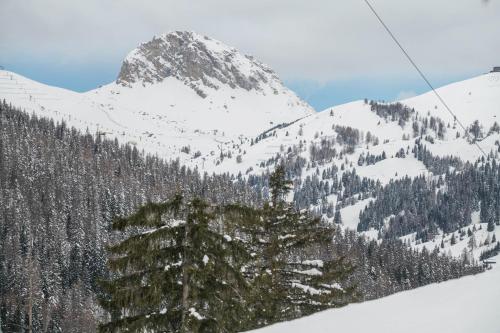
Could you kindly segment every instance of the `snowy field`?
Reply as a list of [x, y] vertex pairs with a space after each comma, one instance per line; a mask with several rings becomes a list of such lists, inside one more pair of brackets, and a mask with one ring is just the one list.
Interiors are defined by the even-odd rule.
[[[352, 333], [366, 332], [375, 333], [386, 333], [393, 332], [416, 333], [448, 332], [459, 333], [500, 333], [500, 267], [498, 263], [493, 269], [481, 274], [466, 277], [438, 284], [434, 284], [371, 301], [358, 304], [349, 305], [343, 308], [324, 311], [304, 318], [263, 328], [252, 332], [257, 333], [276, 333], [280, 332], [293, 333], [329, 333], [333, 332]], [[500, 256], [490, 259], [499, 262]]]

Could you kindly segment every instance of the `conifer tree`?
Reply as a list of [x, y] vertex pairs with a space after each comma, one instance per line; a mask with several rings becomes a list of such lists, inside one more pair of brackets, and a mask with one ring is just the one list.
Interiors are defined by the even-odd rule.
[[220, 233], [220, 226], [216, 225], [215, 215], [204, 201], [196, 198], [186, 204], [182, 196], [178, 195], [173, 200], [162, 204], [150, 203], [140, 209], [130, 217], [116, 220], [113, 224], [113, 230], [124, 231], [138, 229], [142, 231], [113, 246], [108, 249], [113, 256], [109, 261], [110, 270], [115, 273], [115, 278], [102, 283], [105, 289], [109, 294], [109, 298], [101, 300], [101, 305], [111, 313], [111, 320], [99, 327], [100, 332], [142, 332], [146, 331], [163, 332], [233, 332], [239, 328], [245, 303], [242, 292], [246, 287], [246, 282], [240, 272], [240, 264], [246, 256], [242, 246], [230, 236]]
[[343, 281], [351, 271], [351, 267], [344, 264], [342, 258], [332, 258], [331, 253], [328, 249], [332, 242], [335, 230], [332, 226], [325, 223], [319, 218], [311, 216], [304, 212], [295, 210], [292, 205], [286, 202], [285, 198], [291, 187], [291, 182], [286, 179], [284, 166], [278, 166], [269, 179], [269, 185], [271, 193], [270, 202], [265, 204], [260, 213], [260, 227], [255, 229], [257, 242], [256, 247], [259, 255], [255, 263], [255, 277], [254, 281], [253, 308], [258, 327], [275, 322], [295, 318], [328, 308], [344, 304], [353, 292], [353, 288], [344, 288], [339, 283]]
[[488, 222], [487, 227], [487, 231], [490, 232], [494, 231], [495, 229], [495, 224], [493, 219], [490, 219]]
[[455, 235], [453, 232], [450, 242], [451, 245], [455, 245], [456, 244], [456, 240]]
[[336, 210], [334, 217], [334, 223], [337, 224], [342, 224], [342, 220], [340, 210]]

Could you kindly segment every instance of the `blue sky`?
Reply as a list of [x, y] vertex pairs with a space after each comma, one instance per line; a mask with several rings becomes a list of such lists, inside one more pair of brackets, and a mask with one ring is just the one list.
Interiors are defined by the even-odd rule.
[[[78, 1], [56, 0], [0, 0], [0, 65], [37, 81], [78, 91], [85, 91], [110, 82], [116, 78], [123, 58], [142, 42], [148, 41], [155, 35], [174, 30], [192, 30], [219, 40], [257, 58], [274, 69], [289, 87], [319, 111], [330, 106], [364, 98], [391, 100], [424, 92], [428, 89], [362, 1], [344, 1], [318, 0], [313, 3], [300, 0], [256, 0], [248, 2], [229, 0], [195, 1], [161, 0], [94, 0]], [[500, 65], [500, 38], [500, 1], [464, 0], [425, 0], [406, 2], [394, 0], [369, 0], [436, 87], [487, 72], [494, 65]]]

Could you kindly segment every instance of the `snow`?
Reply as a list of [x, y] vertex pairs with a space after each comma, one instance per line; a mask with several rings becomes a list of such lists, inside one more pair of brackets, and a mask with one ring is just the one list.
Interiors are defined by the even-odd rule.
[[194, 317], [199, 320], [201, 320], [205, 319], [204, 317], [197, 312], [195, 308], [189, 308], [189, 315]]
[[359, 201], [353, 205], [345, 207], [340, 210], [343, 226], [345, 228], [353, 230], [357, 230], [357, 226], [359, 223], [359, 214], [370, 202], [375, 200], [373, 198], [369, 198], [364, 200]]
[[[472, 212], [472, 224], [462, 228], [454, 232], [456, 243], [455, 245], [451, 245], [452, 234], [444, 235], [441, 233], [431, 240], [424, 243], [415, 243], [415, 233], [400, 238], [406, 241], [409, 241], [411, 246], [417, 250], [421, 250], [425, 247], [427, 250], [431, 251], [436, 248], [440, 248], [442, 240], [444, 241], [444, 248], [440, 250], [451, 256], [460, 257], [464, 254], [464, 249], [466, 249], [470, 257], [478, 261], [482, 252], [492, 248], [496, 245], [491, 243], [494, 234], [497, 240], [500, 240], [500, 227], [496, 226], [494, 231], [488, 232], [486, 223], [480, 223], [479, 218], [479, 212]], [[470, 238], [467, 234], [469, 229], [473, 232], [473, 236], [477, 245], [474, 249], [470, 249], [469, 244]], [[460, 231], [462, 231], [467, 235], [460, 241]], [[483, 244], [488, 238], [490, 244]], [[476, 231], [473, 230], [475, 226]]]
[[[295, 333], [309, 332], [314, 333], [326, 333], [335, 332], [352, 333], [367, 332], [374, 333], [403, 332], [407, 333], [440, 332], [467, 333], [473, 332], [490, 333], [499, 333], [500, 319], [498, 311], [498, 301], [500, 297], [500, 265], [498, 264], [489, 271], [473, 276], [468, 276], [438, 284], [434, 284], [389, 296], [384, 298], [357, 304], [352, 304], [342, 308], [328, 310], [300, 319], [270, 326], [251, 332], [258, 333], [276, 333], [280, 332]], [[495, 261], [499, 262], [500, 256], [496, 256]]]
[[373, 165], [365, 166], [356, 168], [357, 173], [362, 177], [380, 180], [383, 185], [387, 184], [392, 179], [400, 179], [406, 176], [413, 178], [419, 176], [428, 172], [423, 163], [412, 157], [400, 158], [389, 158], [381, 161]]
[[322, 274], [322, 272], [316, 268], [311, 268], [313, 269], [303, 270], [302, 271], [296, 270], [294, 271], [295, 273], [300, 274], [311, 276], [321, 276]]
[[321, 290], [305, 285], [295, 282], [293, 283], [292, 284], [292, 288], [296, 288], [300, 289], [305, 292], [309, 293], [311, 295], [319, 295], [327, 293], [329, 293], [329, 291]]
[[324, 264], [323, 260], [319, 260], [319, 259], [317, 260], [306, 260], [302, 261], [302, 265], [314, 266], [317, 267], [321, 268], [325, 265]]
[[209, 261], [209, 257], [205, 254], [202, 260], [205, 266]]
[[[500, 73], [488, 73], [474, 78], [454, 83], [438, 89], [437, 90], [440, 95], [462, 123], [467, 126], [477, 119], [480, 123], [487, 124], [491, 124], [495, 121], [499, 122], [500, 112]], [[444, 120], [453, 123], [453, 118], [439, 101], [436, 95], [432, 91], [422, 95], [404, 100], [400, 102], [423, 112], [429, 112], [440, 117]]]

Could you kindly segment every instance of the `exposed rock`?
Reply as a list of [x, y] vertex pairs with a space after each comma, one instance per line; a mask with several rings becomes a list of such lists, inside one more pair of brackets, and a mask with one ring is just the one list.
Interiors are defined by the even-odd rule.
[[127, 87], [135, 83], [152, 84], [159, 82], [168, 77], [174, 77], [180, 80], [193, 89], [203, 98], [207, 96], [207, 88], [219, 89], [221, 85], [226, 85], [232, 88], [241, 88], [248, 91], [253, 90], [262, 91], [267, 85], [275, 95], [283, 85], [277, 76], [271, 69], [250, 56], [240, 54], [237, 50], [210, 38], [191, 32], [177, 31], [162, 35], [142, 44], [128, 55], [123, 63], [116, 82]]

